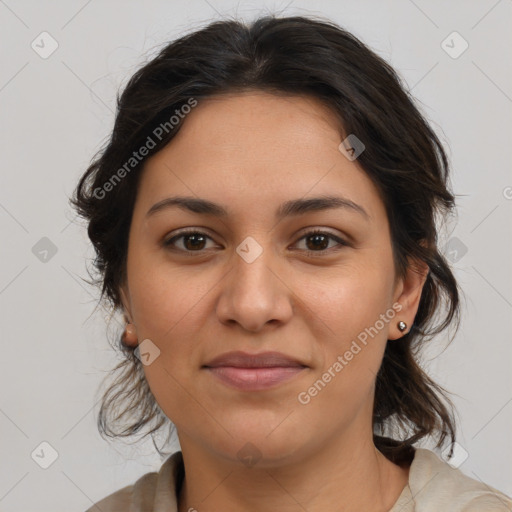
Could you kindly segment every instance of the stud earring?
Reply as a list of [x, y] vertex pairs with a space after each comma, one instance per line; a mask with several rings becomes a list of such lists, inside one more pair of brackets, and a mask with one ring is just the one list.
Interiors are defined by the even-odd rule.
[[122, 337], [122, 340], [125, 345], [133, 345], [137, 343], [137, 341], [136, 328], [134, 324], [128, 323], [125, 328], [125, 330]]
[[407, 328], [407, 324], [403, 321], [399, 321], [397, 324], [398, 329], [402, 332], [404, 332]]

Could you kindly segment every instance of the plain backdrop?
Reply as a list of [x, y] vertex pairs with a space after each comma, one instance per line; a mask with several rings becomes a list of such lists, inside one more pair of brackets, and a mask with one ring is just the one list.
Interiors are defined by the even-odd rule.
[[396, 68], [446, 147], [451, 161], [459, 215], [449, 221], [440, 242], [452, 263], [465, 295], [461, 330], [447, 349], [447, 336], [442, 336], [425, 351], [422, 364], [439, 383], [451, 391], [458, 412], [460, 453], [466, 457], [459, 467], [467, 474], [512, 495], [512, 341], [512, 229], [511, 119], [512, 107], [512, 2], [508, 0], [454, 1], [395, 0], [391, 1], [231, 1], [227, 0], [149, 1], [62, 0], [53, 2], [0, 0], [1, 63], [0, 68], [0, 111], [1, 125], [0, 224], [1, 228], [0, 305], [1, 366], [0, 379], [0, 511], [7, 512], [82, 511], [107, 494], [134, 482], [141, 474], [159, 469], [162, 461], [149, 440], [137, 445], [105, 442], [96, 431], [98, 385], [117, 360], [107, 340], [108, 311], [95, 308], [99, 292], [82, 281], [93, 254], [86, 232], [67, 203], [77, 180], [112, 129], [116, 92], [138, 68], [168, 41], [228, 15], [250, 20], [269, 11], [289, 15], [317, 14], [331, 19], [354, 33]]

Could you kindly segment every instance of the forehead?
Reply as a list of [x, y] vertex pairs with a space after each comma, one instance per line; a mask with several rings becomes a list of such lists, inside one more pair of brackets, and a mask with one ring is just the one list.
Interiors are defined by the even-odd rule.
[[271, 204], [278, 205], [289, 199], [338, 193], [358, 203], [362, 203], [372, 217], [384, 212], [377, 189], [356, 161], [350, 161], [339, 151], [338, 146], [345, 136], [339, 118], [326, 105], [314, 98], [302, 96], [285, 96], [256, 91], [210, 97], [200, 101], [185, 118], [180, 130], [167, 146], [146, 161], [138, 193], [138, 203], [142, 203], [146, 211], [156, 202], [170, 195], [193, 195], [230, 206], [237, 212], [266, 208]]
[[294, 153], [303, 157], [309, 155], [314, 148], [318, 153], [339, 142], [343, 128], [336, 114], [316, 98], [304, 96], [292, 96], [278, 95], [260, 91], [248, 91], [244, 92], [219, 95], [200, 100], [198, 105], [186, 117], [182, 127], [172, 143], [185, 146], [188, 142], [196, 147], [200, 144], [203, 151], [211, 151], [220, 157], [219, 152], [229, 151], [231, 157], [235, 157], [250, 150], [259, 160], [276, 155], [278, 148], [282, 157], [288, 151], [290, 159]]

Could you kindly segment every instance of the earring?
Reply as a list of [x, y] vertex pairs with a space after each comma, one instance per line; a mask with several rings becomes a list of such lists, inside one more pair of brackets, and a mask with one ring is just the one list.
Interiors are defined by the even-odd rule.
[[407, 324], [403, 321], [399, 321], [397, 324], [397, 326], [400, 331], [400, 332], [404, 332], [407, 328]]
[[125, 345], [132, 345], [137, 344], [137, 341], [136, 328], [134, 324], [128, 323], [125, 328], [125, 330], [122, 337], [122, 340]]

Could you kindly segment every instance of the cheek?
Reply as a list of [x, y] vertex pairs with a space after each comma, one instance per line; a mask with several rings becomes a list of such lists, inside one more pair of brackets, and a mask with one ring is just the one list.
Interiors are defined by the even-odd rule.
[[309, 319], [306, 326], [315, 340], [315, 348], [320, 366], [311, 381], [320, 378], [319, 388], [325, 383], [330, 392], [324, 394], [326, 399], [332, 393], [351, 402], [358, 401], [361, 396], [370, 391], [381, 363], [387, 340], [389, 328], [396, 315], [389, 301], [393, 276], [381, 267], [361, 261], [359, 263], [336, 269], [329, 275], [324, 278], [305, 282], [297, 281], [296, 293], [298, 297], [305, 298]]
[[318, 328], [329, 332], [335, 340], [345, 340], [374, 325], [381, 315], [391, 306], [390, 301], [392, 294], [392, 272], [380, 265], [376, 265], [360, 257], [359, 262], [353, 262], [337, 266], [327, 271], [323, 269], [314, 276], [310, 274], [307, 278], [297, 277], [294, 282], [293, 291], [300, 301], [306, 303], [312, 321], [317, 320]]
[[169, 263], [158, 264], [152, 260], [151, 264], [139, 266], [140, 271], [133, 269], [130, 279], [130, 292], [139, 341], [149, 339], [158, 347], [159, 353], [152, 363], [143, 367], [147, 382], [158, 404], [169, 418], [178, 426], [182, 426], [180, 420], [184, 411], [189, 410], [191, 406], [191, 396], [189, 390], [194, 389], [191, 380], [200, 363], [200, 345], [195, 341], [201, 339], [201, 327], [204, 323], [204, 316], [200, 315], [208, 300], [208, 293], [214, 285], [204, 275], [204, 279], [195, 279], [190, 275], [170, 266]]
[[212, 286], [208, 286], [207, 275], [200, 279], [195, 278], [187, 268], [181, 269], [175, 265], [171, 265], [165, 258], [153, 256], [149, 254], [133, 258], [134, 264], [128, 270], [129, 274], [130, 290], [135, 319], [141, 335], [149, 338], [153, 337], [165, 342], [181, 324], [193, 323], [202, 299]]
[[196, 279], [166, 262], [150, 261], [143, 262], [142, 257], [138, 262], [138, 266], [133, 266], [129, 274], [130, 290], [134, 319], [136, 323], [139, 342], [148, 339], [158, 347], [159, 353], [158, 358], [152, 364], [143, 366], [149, 384], [155, 393], [162, 385], [172, 397], [172, 389], [179, 391], [180, 387], [178, 383], [186, 381], [194, 363], [199, 360], [198, 352], [200, 348], [194, 340], [200, 339], [199, 333], [205, 318], [200, 318], [201, 312], [208, 298], [208, 292], [212, 287], [207, 278]]

